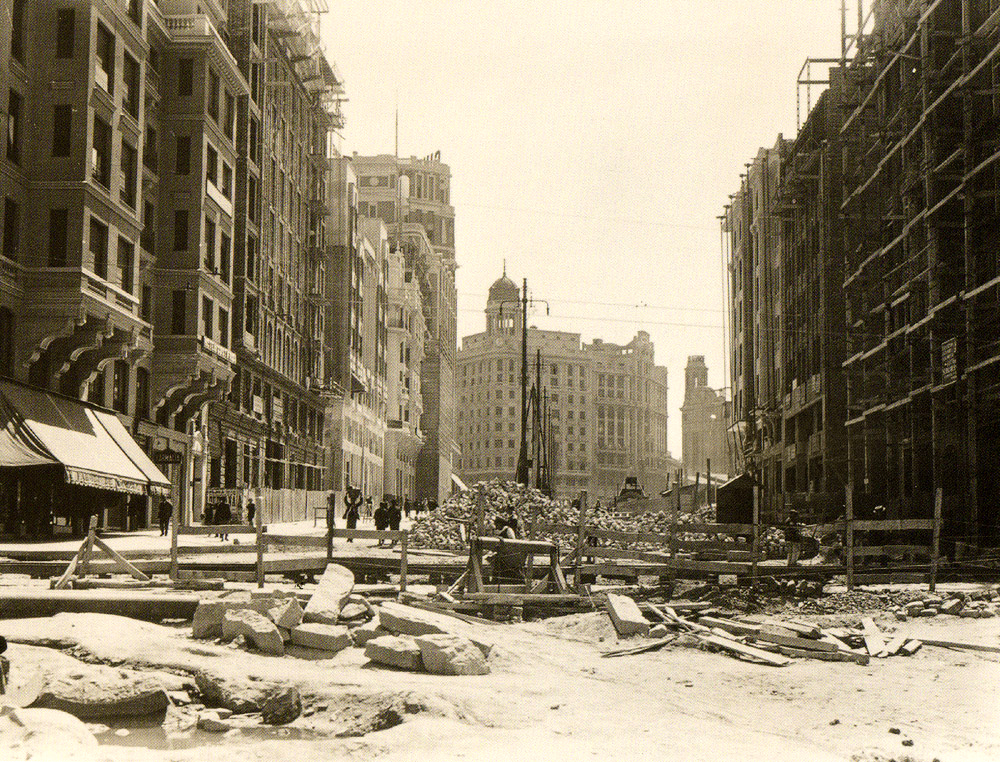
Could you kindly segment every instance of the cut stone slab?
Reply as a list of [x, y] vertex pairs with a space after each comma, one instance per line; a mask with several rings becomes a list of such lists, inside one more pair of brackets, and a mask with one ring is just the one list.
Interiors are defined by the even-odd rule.
[[374, 619], [358, 627], [351, 629], [350, 633], [354, 646], [359, 647], [364, 647], [367, 642], [374, 638], [384, 635], [391, 635], [392, 633], [381, 627], [378, 619]]
[[262, 614], [249, 609], [226, 611], [223, 621], [223, 638], [229, 640], [242, 635], [260, 651], [268, 654], [280, 656], [284, 655], [284, 646], [281, 635], [275, 624]]
[[0, 759], [30, 759], [91, 760], [97, 756], [98, 742], [94, 735], [83, 721], [66, 712], [45, 708], [13, 708], [0, 715]]
[[195, 676], [196, 685], [206, 706], [221, 707], [231, 710], [235, 714], [246, 714], [259, 712], [268, 692], [273, 686], [266, 683], [256, 682], [252, 684], [230, 680], [203, 672], [199, 672]]
[[636, 635], [648, 636], [649, 632], [649, 624], [643, 615], [635, 601], [628, 597], [608, 592], [606, 608], [613, 624], [619, 636], [624, 638]]
[[291, 630], [291, 641], [296, 645], [336, 653], [352, 645], [353, 641], [348, 630], [345, 626], [341, 626], [316, 623], [304, 623]]
[[164, 713], [170, 702], [164, 687], [155, 677], [142, 673], [99, 665], [81, 665], [78, 669], [63, 671], [49, 677], [32, 706], [41, 708], [56, 709], [70, 714], [82, 720], [98, 720], [131, 717], [142, 717]]
[[913, 601], [906, 604], [904, 608], [905, 611], [908, 616], [918, 616], [924, 607], [922, 601]]
[[433, 674], [452, 675], [481, 675], [490, 673], [490, 669], [481, 651], [467, 638], [452, 634], [435, 634], [416, 637], [415, 641], [419, 648], [424, 668]]
[[420, 648], [413, 637], [401, 636], [383, 636], [369, 640], [365, 647], [365, 655], [374, 662], [404, 670], [423, 671], [423, 662]]
[[952, 598], [942, 604], [940, 608], [941, 613], [953, 615], [957, 615], [961, 611], [964, 606], [963, 600], [958, 598]]
[[265, 614], [276, 605], [273, 596], [255, 598], [245, 595], [239, 595], [216, 600], [200, 601], [193, 616], [192, 629], [192, 636], [198, 639], [217, 638], [222, 637], [222, 622], [227, 611], [242, 610], [247, 609], [255, 611], [261, 614]]
[[284, 628], [290, 630], [302, 623], [304, 613], [298, 599], [294, 597], [289, 597], [280, 602], [268, 612], [268, 617], [280, 628]]
[[299, 692], [295, 687], [288, 686], [275, 691], [266, 699], [262, 708], [262, 719], [264, 723], [271, 725], [282, 725], [290, 723], [299, 717], [302, 711], [302, 704]]
[[488, 657], [493, 647], [493, 642], [486, 633], [483, 626], [469, 623], [447, 616], [393, 602], [384, 602], [377, 607], [378, 617], [381, 627], [397, 635], [417, 636], [444, 633], [461, 635], [470, 639]]
[[304, 612], [303, 621], [308, 623], [315, 622], [326, 624], [336, 624], [341, 610], [349, 598], [354, 585], [354, 577], [352, 572], [343, 566], [336, 564], [328, 564], [322, 576], [318, 581], [316, 589], [306, 606]]

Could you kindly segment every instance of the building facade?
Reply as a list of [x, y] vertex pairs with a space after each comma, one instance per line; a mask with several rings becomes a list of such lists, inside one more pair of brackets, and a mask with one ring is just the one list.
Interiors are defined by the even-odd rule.
[[681, 407], [682, 423], [682, 464], [687, 477], [707, 473], [732, 475], [735, 446], [729, 439], [730, 404], [722, 392], [708, 386], [708, 369], [703, 355], [689, 356], [685, 372], [684, 400]]
[[[664, 489], [670, 464], [667, 446], [667, 370], [653, 363], [653, 345], [642, 331], [627, 346], [597, 341], [583, 345], [580, 334], [527, 328], [528, 386], [540, 387], [541, 408], [548, 416], [529, 415], [527, 427], [531, 484], [537, 483], [540, 469], [547, 465], [553, 495], [572, 498], [582, 489], [605, 499], [617, 494], [626, 475], [637, 475], [649, 492]], [[521, 409], [522, 321], [519, 288], [505, 275], [492, 284], [486, 305], [486, 332], [464, 337], [458, 355], [458, 435], [461, 451], [460, 472], [465, 482], [514, 478], [520, 449]], [[541, 451], [539, 428], [546, 427], [547, 453]]]
[[402, 159], [388, 155], [364, 157], [355, 154], [351, 160], [357, 179], [358, 209], [360, 216], [380, 219], [385, 224], [394, 246], [402, 248], [407, 269], [416, 279], [421, 295], [426, 331], [423, 360], [420, 366], [422, 411], [419, 427], [423, 440], [416, 466], [416, 498], [441, 501], [450, 493], [458, 450], [456, 438], [456, 403], [457, 293], [455, 283], [454, 209], [450, 200], [450, 168], [435, 154], [423, 159]]
[[[315, 367], [306, 299], [309, 278], [308, 241], [321, 233], [306, 211], [317, 195], [307, 168], [314, 153], [323, 156], [338, 82], [302, 19], [313, 19], [298, 3], [201, 0], [134, 0], [117, 4], [77, 0], [55, 3], [16, 0], [0, 20], [0, 96], [4, 103], [6, 143], [0, 163], [0, 195], [4, 204], [0, 281], [0, 372], [44, 388], [103, 404], [119, 413], [144, 449], [163, 465], [186, 521], [201, 517], [207, 488], [230, 489], [240, 498], [253, 489], [305, 489], [322, 481], [322, 409], [305, 386]], [[286, 167], [280, 191], [265, 162]], [[261, 494], [265, 517], [270, 520], [270, 496]], [[265, 208], [276, 216], [273, 228], [265, 224]], [[319, 447], [303, 443], [311, 430]]]

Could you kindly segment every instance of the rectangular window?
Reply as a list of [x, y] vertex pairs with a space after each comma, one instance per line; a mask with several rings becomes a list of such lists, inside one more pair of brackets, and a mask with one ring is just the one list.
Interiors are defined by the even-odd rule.
[[176, 138], [176, 149], [175, 172], [178, 175], [186, 175], [190, 173], [191, 140], [190, 136], [184, 135], [178, 135]]
[[207, 146], [206, 171], [206, 179], [218, 188], [218, 155], [216, 150], [210, 145]]
[[235, 141], [235, 97], [227, 91], [225, 93], [225, 112], [224, 117], [225, 133], [231, 141]]
[[254, 118], [249, 119], [249, 156], [252, 161], [259, 165], [259, 152], [258, 148], [259, 138], [259, 122]]
[[143, 165], [155, 174], [157, 171], [157, 132], [152, 126], [146, 126], [145, 141], [143, 149]]
[[122, 202], [132, 209], [136, 209], [137, 181], [137, 171], [138, 159], [136, 149], [122, 139], [121, 146], [121, 169], [123, 177], [123, 185], [120, 192], [120, 198]]
[[232, 201], [233, 185], [233, 171], [228, 163], [222, 162], [222, 187], [221, 189], [226, 198]]
[[143, 212], [143, 228], [140, 235], [140, 245], [146, 252], [155, 253], [155, 210], [153, 204], [148, 201], [144, 201]]
[[20, 225], [18, 204], [12, 198], [5, 198], [4, 203], [3, 236], [3, 246], [2, 250], [3, 256], [10, 260], [17, 261], [18, 255], [20, 231], [19, 226]]
[[99, 277], [106, 280], [107, 276], [108, 228], [104, 224], [92, 217], [90, 221], [90, 240], [89, 244], [93, 260], [93, 272]]
[[60, 104], [53, 107], [53, 130], [52, 153], [53, 157], [69, 157], [71, 146], [72, 122], [72, 106], [68, 104]]
[[220, 277], [228, 284], [230, 280], [231, 258], [231, 242], [229, 236], [222, 232], [220, 247]]
[[6, 157], [16, 164], [20, 164], [22, 136], [21, 121], [23, 102], [23, 98], [16, 90], [10, 89], [9, 92], [6, 137]]
[[92, 179], [106, 189], [110, 188], [110, 146], [111, 128], [95, 115], [94, 122], [92, 149]]
[[174, 241], [173, 245], [174, 251], [186, 251], [188, 248], [188, 210], [184, 209], [175, 210], [174, 229]]
[[129, 241], [123, 237], [119, 237], [117, 251], [118, 263], [121, 279], [120, 283], [122, 288], [125, 292], [130, 294], [134, 293], [134, 262], [135, 256], [134, 245]]
[[71, 8], [62, 8], [57, 11], [56, 48], [56, 58], [64, 59], [73, 57], [75, 44], [75, 9]]
[[68, 249], [68, 209], [50, 209], [48, 266], [53, 267], [65, 267], [67, 263]]
[[228, 311], [220, 307], [219, 312], [219, 343], [225, 347], [229, 347], [229, 316]]
[[178, 96], [191, 96], [193, 92], [193, 59], [189, 58], [178, 59], [178, 81], [177, 88]]
[[218, 124], [219, 120], [220, 92], [220, 79], [218, 74], [210, 68], [209, 71], [209, 94], [208, 113]]
[[202, 335], [210, 339], [214, 339], [213, 332], [213, 313], [214, 305], [211, 299], [207, 296], [203, 296], [202, 301]]
[[152, 294], [151, 286], [147, 284], [143, 284], [141, 288], [140, 309], [140, 316], [142, 320], [148, 323], [151, 322]]
[[205, 228], [204, 242], [205, 258], [205, 268], [210, 272], [216, 271], [215, 254], [216, 232], [216, 225], [214, 221], [206, 217], [204, 226]]
[[150, 384], [149, 371], [139, 366], [136, 370], [136, 390], [135, 417], [142, 419], [148, 419], [149, 415], [150, 399]]
[[114, 95], [114, 75], [115, 39], [111, 32], [103, 25], [99, 23], [97, 29], [95, 52], [96, 56], [96, 77], [97, 83], [110, 94]]
[[129, 376], [130, 366], [128, 362], [124, 360], [115, 360], [113, 368], [112, 409], [124, 414], [128, 414], [129, 388]]
[[125, 110], [137, 120], [139, 116], [140, 90], [140, 67], [138, 62], [126, 52], [123, 57], [123, 82], [124, 90], [122, 98], [122, 104]]
[[183, 289], [177, 289], [172, 292], [171, 331], [173, 335], [182, 335], [186, 333], [186, 291]]
[[11, 56], [23, 65], [25, 60], [24, 57], [24, 25], [26, 0], [14, 0], [10, 11], [12, 24], [11, 35]]

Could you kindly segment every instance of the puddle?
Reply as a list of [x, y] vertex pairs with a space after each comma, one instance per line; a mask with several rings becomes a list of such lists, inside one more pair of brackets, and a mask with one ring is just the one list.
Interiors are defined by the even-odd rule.
[[234, 729], [218, 733], [205, 731], [195, 728], [168, 731], [155, 719], [151, 718], [147, 720], [133, 719], [127, 722], [110, 725], [107, 730], [96, 735], [99, 744], [106, 746], [132, 747], [159, 750], [181, 750], [207, 746], [230, 744], [236, 742], [278, 740], [310, 740], [330, 737], [328, 734], [309, 729], [290, 727], [258, 726]]

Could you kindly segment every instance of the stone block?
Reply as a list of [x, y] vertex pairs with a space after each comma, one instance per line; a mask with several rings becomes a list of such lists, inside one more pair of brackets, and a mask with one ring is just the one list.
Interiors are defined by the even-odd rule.
[[378, 619], [374, 619], [349, 631], [355, 647], [364, 647], [367, 642], [372, 639], [384, 635], [391, 635], [392, 633], [381, 627]]
[[951, 598], [942, 604], [940, 608], [941, 613], [945, 614], [956, 615], [961, 611], [964, 606], [963, 600], [958, 598]]
[[371, 660], [380, 664], [410, 671], [423, 671], [423, 663], [420, 649], [413, 637], [403, 636], [382, 636], [368, 641], [365, 647], [365, 655]]
[[926, 617], [933, 617], [937, 616], [939, 612], [936, 608], [924, 608], [919, 612], [919, 616]]
[[192, 624], [192, 636], [197, 639], [214, 638], [222, 637], [222, 622], [227, 611], [242, 610], [252, 610], [265, 615], [275, 604], [273, 597], [255, 598], [248, 596], [234, 596], [229, 598], [201, 601], [195, 611]]
[[484, 626], [467, 623], [451, 617], [393, 602], [386, 602], [377, 607], [379, 621], [383, 629], [398, 635], [416, 636], [442, 633], [457, 634], [468, 638], [478, 646], [484, 655], [488, 657], [493, 646], [492, 640], [485, 631]]
[[303, 620], [303, 610], [296, 597], [289, 597], [281, 601], [275, 606], [269, 610], [268, 615], [271, 620], [280, 628], [284, 628], [290, 630], [298, 626]]
[[913, 601], [906, 604], [904, 610], [908, 616], [918, 616], [924, 607], [923, 603], [920, 601]]
[[249, 609], [226, 611], [223, 621], [223, 639], [230, 640], [242, 635], [260, 651], [268, 654], [280, 656], [284, 654], [284, 647], [282, 638], [275, 624], [262, 614]]
[[980, 618], [980, 610], [976, 609], [966, 608], [958, 612], [958, 615], [963, 618]]
[[482, 653], [473, 642], [462, 636], [450, 634], [434, 634], [416, 637], [415, 641], [419, 648], [424, 668], [430, 673], [448, 675], [481, 675], [490, 673], [490, 669]]
[[160, 681], [150, 675], [99, 665], [88, 665], [77, 670], [62, 672], [49, 677], [32, 705], [36, 707], [60, 710], [81, 719], [90, 721], [131, 717], [142, 717], [161, 713], [165, 711], [170, 702], [166, 691]]
[[231, 729], [231, 725], [219, 716], [218, 712], [211, 710], [199, 712], [197, 726], [199, 729], [207, 732], [223, 733]]
[[609, 593], [607, 595], [606, 609], [619, 636], [625, 638], [637, 635], [647, 636], [649, 632], [649, 623], [642, 614], [634, 600], [626, 596]]
[[354, 585], [354, 577], [352, 572], [346, 568], [337, 564], [328, 564], [323, 574], [319, 580], [316, 588], [304, 611], [303, 621], [308, 623], [315, 622], [326, 624], [336, 624], [340, 615], [341, 610], [349, 598]]
[[347, 627], [317, 623], [304, 623], [291, 630], [291, 641], [296, 645], [329, 652], [336, 653], [354, 644]]
[[649, 631], [649, 637], [654, 638], [663, 638], [667, 636], [669, 632], [668, 628], [663, 624], [658, 624], [651, 627]]
[[299, 717], [302, 712], [302, 704], [299, 692], [294, 686], [286, 686], [275, 691], [267, 697], [262, 707], [262, 719], [264, 723], [271, 725], [282, 725], [290, 723]]
[[263, 702], [271, 686], [265, 683], [256, 682], [252, 684], [240, 681], [230, 680], [204, 672], [198, 672], [195, 676], [196, 685], [202, 699], [206, 705], [214, 707], [223, 707], [237, 714], [246, 714], [260, 711]]

